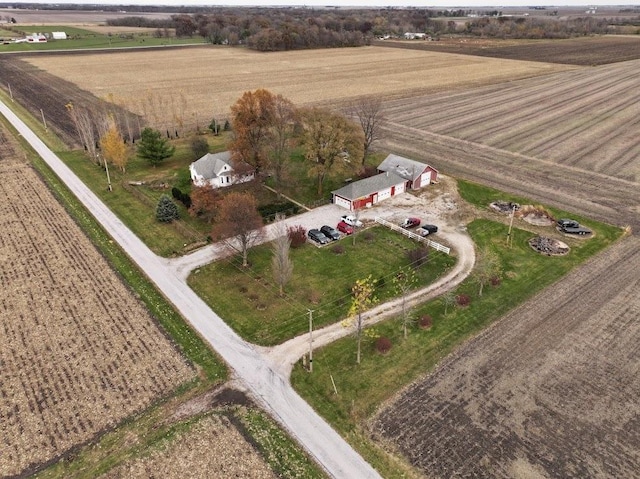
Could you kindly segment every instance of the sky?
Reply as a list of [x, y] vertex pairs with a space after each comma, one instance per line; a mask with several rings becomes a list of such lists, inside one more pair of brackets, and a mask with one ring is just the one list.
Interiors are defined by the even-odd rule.
[[[640, 0], [625, 1], [621, 0], [598, 0], [594, 3], [590, 3], [583, 0], [499, 0], [495, 3], [485, 0], [433, 0], [429, 1], [423, 0], [269, 0], [265, 1], [255, 0], [184, 0], [180, 1], [164, 0], [61, 0], [54, 1], [46, 0], [22, 0], [27, 3], [58, 4], [92, 4], [115, 5], [193, 5], [268, 6], [328, 6], [379, 7], [398, 6], [429, 7], [433, 8], [442, 7], [469, 7], [488, 6], [495, 7], [518, 6], [580, 6], [613, 5], [640, 5]], [[18, 4], [21, 0], [12, 0]]]

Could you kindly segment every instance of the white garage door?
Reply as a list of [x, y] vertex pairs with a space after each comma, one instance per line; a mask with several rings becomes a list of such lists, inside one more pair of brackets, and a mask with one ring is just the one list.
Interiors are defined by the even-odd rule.
[[431, 180], [431, 171], [427, 171], [421, 175], [421, 187], [427, 186], [430, 184]]
[[349, 210], [351, 209], [351, 205], [350, 201], [339, 196], [334, 196], [334, 204], [340, 206]]
[[377, 199], [378, 202], [388, 198], [391, 197], [391, 188], [387, 188], [389, 189], [385, 189], [378, 192]]

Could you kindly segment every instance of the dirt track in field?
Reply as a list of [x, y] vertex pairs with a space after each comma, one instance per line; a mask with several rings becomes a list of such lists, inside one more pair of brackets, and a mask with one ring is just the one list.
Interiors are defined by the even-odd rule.
[[454, 477], [617, 478], [637, 478], [640, 461], [640, 344], [640, 273], [640, 238], [628, 237], [535, 298], [513, 311], [488, 330], [463, 346], [443, 362], [432, 375], [410, 387], [380, 412], [371, 425], [375, 434], [394, 443], [409, 460], [429, 477], [446, 478]]
[[13, 141], [0, 124], [0, 292], [0, 464], [0, 477], [28, 475], [115, 426], [127, 417], [169, 394], [179, 385], [194, 378], [196, 373], [159, 329], [146, 308], [123, 283], [23, 158]]

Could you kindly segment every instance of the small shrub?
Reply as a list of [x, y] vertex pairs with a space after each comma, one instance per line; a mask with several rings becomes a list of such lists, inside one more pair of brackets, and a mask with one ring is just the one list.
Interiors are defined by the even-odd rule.
[[456, 301], [459, 306], [465, 307], [469, 305], [471, 301], [471, 299], [469, 295], [465, 294], [460, 294], [456, 296]]
[[420, 246], [407, 252], [407, 256], [410, 263], [412, 267], [416, 269], [426, 263], [428, 259], [429, 253], [428, 247], [424, 246]]
[[340, 244], [339, 244], [332, 246], [332, 252], [335, 254], [339, 255], [344, 254], [345, 250], [344, 246]]
[[384, 288], [386, 283], [386, 281], [384, 277], [381, 277], [376, 280], [375, 285], [376, 290], [379, 290]]
[[309, 294], [309, 301], [313, 304], [317, 304], [320, 302], [322, 295], [319, 291], [315, 290], [312, 290]]
[[501, 283], [501, 278], [498, 276], [493, 276], [490, 280], [490, 284], [493, 286], [499, 286]]
[[291, 242], [291, 248], [298, 248], [306, 243], [307, 232], [305, 228], [301, 225], [296, 225], [287, 227], [287, 235]]
[[158, 203], [156, 210], [156, 216], [157, 220], [161, 222], [165, 222], [169, 223], [179, 218], [179, 213], [177, 205], [174, 203], [168, 195], [162, 195]]
[[252, 293], [248, 295], [248, 299], [253, 302], [253, 301], [257, 301], [259, 299], [258, 295]]
[[231, 130], [231, 126], [229, 120], [225, 120], [224, 125], [223, 127], [224, 131], [229, 131]]
[[240, 286], [239, 291], [244, 294], [245, 293], [247, 293], [248, 289], [246, 286]]
[[429, 315], [425, 315], [421, 316], [418, 324], [421, 329], [429, 329], [432, 325], [432, 317]]
[[365, 231], [362, 236], [364, 240], [370, 243], [375, 239], [375, 235], [371, 232], [369, 231]]
[[379, 337], [375, 342], [375, 348], [377, 352], [381, 354], [384, 354], [388, 353], [392, 346], [392, 344], [389, 338], [385, 337]]

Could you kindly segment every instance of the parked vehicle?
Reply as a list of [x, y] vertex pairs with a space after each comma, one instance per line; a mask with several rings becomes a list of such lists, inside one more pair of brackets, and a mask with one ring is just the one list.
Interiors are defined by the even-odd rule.
[[317, 229], [312, 229], [308, 231], [308, 236], [309, 238], [317, 243], [322, 244], [326, 244], [330, 242], [330, 239], [319, 230]]
[[406, 228], [412, 228], [420, 226], [421, 221], [419, 218], [413, 217], [409, 217], [404, 220], [400, 225], [401, 227]]
[[439, 228], [435, 225], [434, 225], [427, 224], [422, 226], [416, 230], [416, 233], [422, 236], [428, 236], [426, 235], [437, 233], [438, 229]]
[[577, 227], [575, 226], [571, 226], [561, 227], [560, 229], [563, 233], [570, 234], [585, 235], [589, 235], [593, 232], [589, 229], [578, 225]]
[[337, 226], [337, 230], [347, 235], [351, 235], [354, 231], [354, 228], [350, 225], [345, 222], [346, 221], [340, 221]]
[[558, 219], [557, 224], [560, 228], [564, 228], [568, 227], [572, 228], [576, 228], [580, 227], [579, 223], [576, 221], [572, 219]]
[[566, 234], [587, 235], [593, 234], [591, 230], [582, 226], [576, 221], [572, 219], [560, 219], [556, 222], [560, 230], [560, 231]]
[[362, 227], [363, 223], [354, 216], [352, 215], [344, 215], [341, 217], [342, 221], [349, 225], [353, 227]]
[[325, 225], [320, 228], [321, 232], [330, 239], [335, 241], [336, 240], [340, 239], [340, 235], [339, 231], [332, 227], [327, 225]]

